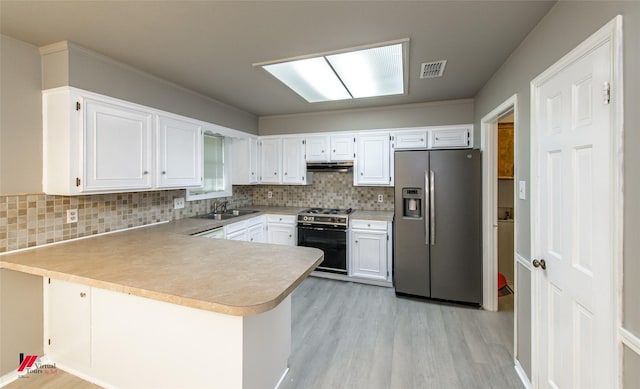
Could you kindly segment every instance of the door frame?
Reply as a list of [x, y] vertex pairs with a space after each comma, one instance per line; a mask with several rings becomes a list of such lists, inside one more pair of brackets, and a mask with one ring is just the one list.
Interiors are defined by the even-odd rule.
[[[514, 163], [517, 158], [518, 120], [518, 95], [514, 94], [481, 119], [482, 184], [483, 201], [482, 212], [482, 222], [483, 244], [482, 254], [483, 262], [483, 309], [496, 312], [498, 307], [497, 284], [498, 261], [497, 254], [497, 190], [497, 167], [498, 141], [497, 125], [500, 118], [509, 111], [513, 111], [514, 117]], [[515, 191], [515, 184], [518, 174], [517, 166], [514, 168], [514, 215], [518, 215], [517, 208], [518, 203]], [[517, 224], [514, 220], [514, 270], [516, 261], [517, 245]], [[517, 299], [514, 299], [514, 318], [517, 314]]]
[[[621, 307], [622, 301], [623, 211], [623, 125], [622, 16], [618, 15], [613, 19], [544, 71], [530, 82], [531, 104], [531, 217], [532, 226], [531, 233], [532, 259], [539, 256], [540, 250], [537, 242], [540, 234], [537, 230], [536, 210], [540, 201], [539, 182], [536, 172], [538, 147], [535, 141], [540, 130], [539, 119], [540, 112], [538, 98], [541, 85], [570, 65], [606, 42], [611, 42], [611, 62], [612, 78], [610, 83], [611, 97], [610, 101], [611, 107], [610, 123], [611, 133], [611, 158], [610, 162], [613, 185], [611, 207], [613, 217], [611, 237], [613, 243], [611, 251], [611, 278], [610, 302], [613, 312], [611, 319], [613, 355], [617, 356], [612, 362], [611, 376], [615, 377], [617, 387], [622, 387], [620, 368], [622, 362], [621, 331], [622, 320]], [[532, 378], [533, 388], [540, 385], [539, 379], [540, 351], [538, 346], [540, 335], [540, 300], [538, 299], [541, 273], [536, 272], [532, 276]]]

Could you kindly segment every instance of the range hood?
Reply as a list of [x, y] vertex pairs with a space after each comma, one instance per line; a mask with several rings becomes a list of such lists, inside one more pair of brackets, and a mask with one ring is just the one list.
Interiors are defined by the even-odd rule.
[[353, 161], [347, 161], [345, 162], [325, 162], [311, 163], [307, 163], [307, 172], [341, 172], [343, 173], [350, 172], [353, 170]]

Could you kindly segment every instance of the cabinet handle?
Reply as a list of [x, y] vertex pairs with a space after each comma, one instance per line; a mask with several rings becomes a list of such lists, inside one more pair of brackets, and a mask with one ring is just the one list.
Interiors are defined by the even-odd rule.
[[80, 296], [81, 298], [85, 298], [86, 297], [86, 293], [84, 292], [80, 292]]
[[292, 235], [290, 233], [289, 238], [292, 238]]
[[334, 148], [333, 152], [335, 153], [336, 151]]
[[285, 176], [289, 174], [287, 173], [286, 171], [284, 174]]
[[148, 171], [143, 171], [143, 175], [147, 175], [148, 173]]
[[422, 142], [425, 140], [422, 138], [419, 140]]
[[166, 175], [166, 171], [162, 171], [162, 175]]
[[256, 174], [254, 173], [253, 171], [251, 174], [252, 176]]
[[355, 240], [356, 245], [358, 242], [358, 240]]
[[280, 218], [279, 217], [279, 221], [282, 221], [284, 219]]
[[277, 175], [277, 172], [274, 172], [274, 175]]
[[363, 176], [363, 172], [361, 172], [360, 175]]
[[371, 224], [366, 225], [370, 228], [371, 226]]

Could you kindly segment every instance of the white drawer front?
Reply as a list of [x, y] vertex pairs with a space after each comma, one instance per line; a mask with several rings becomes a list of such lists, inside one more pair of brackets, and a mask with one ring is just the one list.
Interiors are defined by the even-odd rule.
[[295, 225], [296, 223], [296, 216], [294, 215], [266, 215], [267, 221], [267, 223], [279, 223]]
[[422, 131], [420, 132], [410, 132], [406, 133], [402, 132], [396, 134], [395, 137], [396, 141], [395, 148], [398, 149], [427, 148], [427, 131]]
[[387, 231], [387, 222], [383, 221], [361, 220], [351, 220], [351, 228], [353, 229], [374, 230], [378, 230]]

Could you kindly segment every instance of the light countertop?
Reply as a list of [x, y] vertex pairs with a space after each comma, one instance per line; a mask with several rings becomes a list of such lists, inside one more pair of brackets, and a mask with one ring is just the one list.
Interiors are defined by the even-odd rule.
[[391, 222], [394, 218], [394, 211], [374, 211], [356, 210], [350, 215], [350, 219], [355, 220], [375, 220]]
[[[10, 252], [0, 255], [0, 267], [23, 272], [77, 283], [215, 312], [239, 316], [246, 316], [265, 312], [275, 307], [295, 289], [323, 260], [323, 251], [312, 248], [232, 241], [194, 237], [189, 234], [229, 223], [200, 219], [184, 219], [173, 222], [107, 234], [16, 252]], [[239, 217], [232, 220], [239, 221], [248, 217]]]

